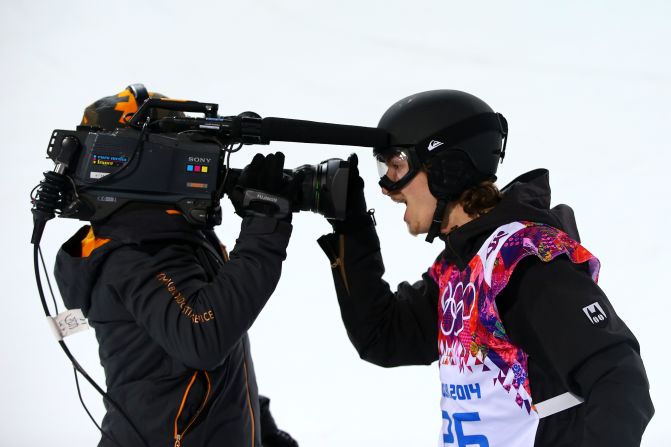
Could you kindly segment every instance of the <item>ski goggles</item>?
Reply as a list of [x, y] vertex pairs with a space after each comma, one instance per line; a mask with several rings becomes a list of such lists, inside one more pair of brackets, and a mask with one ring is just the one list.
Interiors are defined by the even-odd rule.
[[377, 166], [380, 177], [379, 185], [386, 190], [393, 192], [401, 189], [407, 185], [421, 169], [421, 165], [412, 147], [391, 147], [376, 155]]

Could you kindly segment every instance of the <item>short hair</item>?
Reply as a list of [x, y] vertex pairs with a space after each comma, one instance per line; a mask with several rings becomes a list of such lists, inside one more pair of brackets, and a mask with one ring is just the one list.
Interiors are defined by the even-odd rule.
[[462, 205], [464, 212], [472, 218], [476, 218], [488, 212], [502, 200], [503, 196], [501, 192], [493, 181], [488, 180], [471, 187], [464, 191], [457, 202]]

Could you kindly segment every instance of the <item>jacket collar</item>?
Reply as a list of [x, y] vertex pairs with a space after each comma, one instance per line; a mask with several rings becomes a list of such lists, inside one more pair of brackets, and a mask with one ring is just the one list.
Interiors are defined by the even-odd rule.
[[549, 182], [549, 172], [545, 169], [537, 169], [521, 175], [501, 189], [504, 198], [491, 211], [441, 237], [445, 243], [445, 249], [443, 256], [448, 262], [453, 263], [463, 270], [478, 251], [482, 245], [495, 229], [503, 225], [516, 221], [529, 221], [547, 224], [566, 232], [574, 239], [580, 241], [573, 212], [567, 205], [559, 205], [550, 209], [551, 193]]

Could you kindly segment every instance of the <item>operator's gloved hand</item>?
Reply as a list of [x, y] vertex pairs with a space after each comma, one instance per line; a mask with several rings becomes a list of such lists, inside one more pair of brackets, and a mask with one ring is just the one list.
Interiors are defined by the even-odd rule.
[[346, 208], [346, 216], [344, 220], [328, 219], [336, 233], [345, 234], [366, 226], [373, 225], [374, 221], [371, 214], [367, 210], [364, 192], [364, 182], [359, 174], [358, 165], [358, 157], [353, 152], [348, 159], [349, 165], [348, 186]]
[[264, 447], [299, 447], [297, 441], [287, 432], [278, 428], [269, 408], [270, 399], [262, 395], [259, 395], [261, 426], [262, 442]]
[[226, 185], [227, 193], [238, 215], [243, 216], [268, 216], [289, 221], [291, 220], [292, 204], [296, 199], [300, 191], [303, 174], [297, 173], [291, 177], [283, 172], [285, 156], [282, 152], [266, 155], [256, 154], [250, 164], [244, 168], [234, 184]]

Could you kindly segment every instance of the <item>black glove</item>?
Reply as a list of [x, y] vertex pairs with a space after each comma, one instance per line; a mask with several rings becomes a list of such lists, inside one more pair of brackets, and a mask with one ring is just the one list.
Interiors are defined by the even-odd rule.
[[283, 172], [284, 160], [284, 154], [278, 152], [264, 157], [262, 154], [256, 154], [250, 164], [244, 168], [235, 182], [227, 182], [226, 190], [237, 214], [243, 217], [253, 215], [269, 216], [281, 219], [291, 220], [292, 205], [300, 191], [303, 174], [299, 173], [290, 177]]
[[272, 415], [269, 408], [270, 399], [259, 394], [261, 424], [262, 442], [264, 447], [298, 447], [298, 443], [286, 432], [278, 428]]
[[332, 226], [335, 232], [344, 234], [375, 223], [371, 215], [367, 210], [364, 192], [364, 182], [359, 174], [358, 165], [358, 158], [356, 154], [351, 154], [348, 160], [349, 166], [348, 185], [346, 207], [346, 216], [344, 220], [328, 219]]

